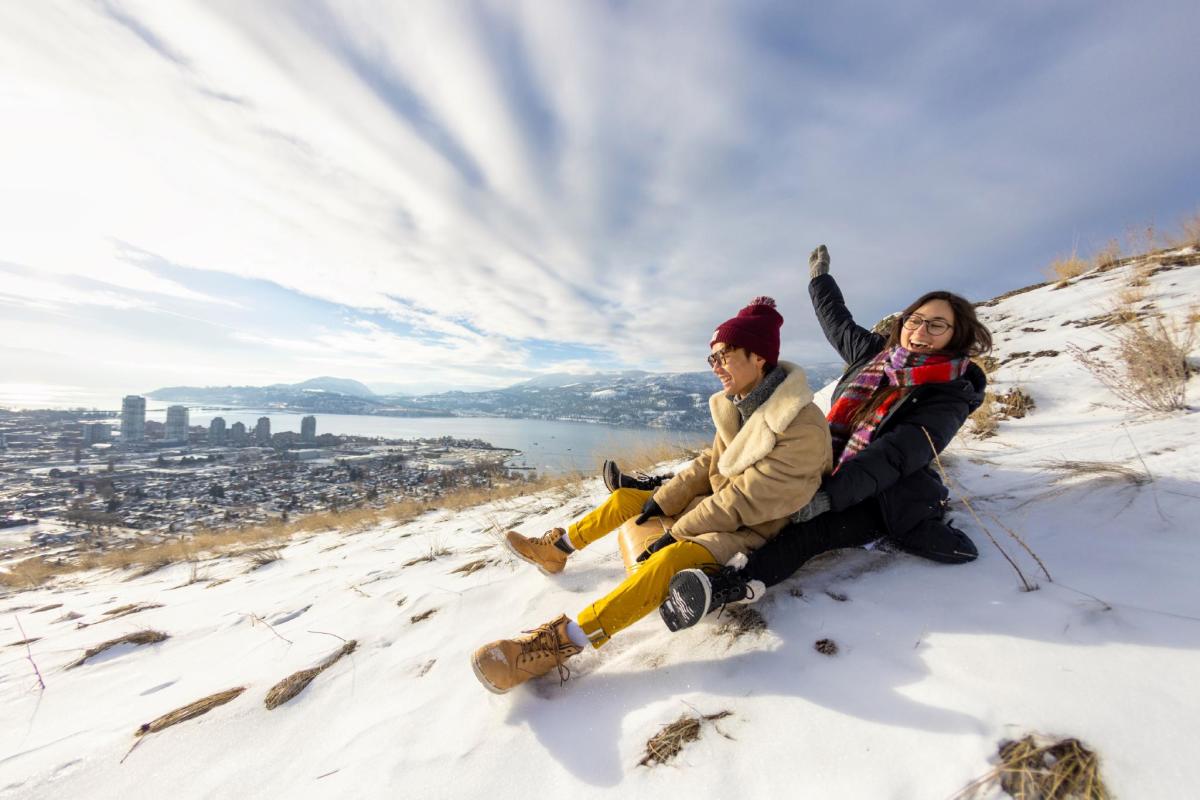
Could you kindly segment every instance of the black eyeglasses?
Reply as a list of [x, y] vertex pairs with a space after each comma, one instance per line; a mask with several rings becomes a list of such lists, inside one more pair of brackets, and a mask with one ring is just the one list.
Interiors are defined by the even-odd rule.
[[737, 351], [740, 348], [732, 347], [726, 347], [721, 350], [714, 353], [707, 357], [707, 362], [711, 368], [715, 368], [719, 365], [723, 368], [726, 366], [727, 360], [730, 354]]
[[929, 333], [934, 336], [940, 335], [948, 330], [952, 329], [952, 325], [944, 320], [939, 318], [928, 319], [914, 313], [907, 316], [903, 322], [903, 326], [910, 331], [917, 331], [924, 325]]

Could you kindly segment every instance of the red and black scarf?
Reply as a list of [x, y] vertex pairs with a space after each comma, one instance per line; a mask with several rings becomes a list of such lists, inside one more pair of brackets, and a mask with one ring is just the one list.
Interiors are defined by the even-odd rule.
[[[880, 352], [857, 373], [834, 403], [827, 417], [830, 426], [836, 470], [845, 462], [861, 451], [869, 444], [876, 429], [905, 390], [920, 384], [946, 382], [962, 376], [970, 362], [966, 357], [954, 358], [946, 355], [917, 353], [897, 345]], [[870, 400], [885, 383], [902, 389], [890, 395], [856, 426], [851, 427], [851, 421], [862, 405]]]

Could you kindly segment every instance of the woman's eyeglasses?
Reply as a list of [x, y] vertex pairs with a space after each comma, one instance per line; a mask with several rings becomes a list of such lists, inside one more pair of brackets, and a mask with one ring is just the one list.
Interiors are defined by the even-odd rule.
[[721, 350], [712, 354], [706, 358], [710, 368], [715, 368], [719, 366], [723, 368], [726, 366], [727, 360], [730, 354], [739, 349], [735, 347], [726, 347]]
[[929, 333], [934, 336], [940, 335], [951, 329], [953, 326], [944, 320], [937, 318], [927, 319], [915, 313], [907, 316], [903, 322], [903, 326], [910, 331], [917, 331], [924, 325]]

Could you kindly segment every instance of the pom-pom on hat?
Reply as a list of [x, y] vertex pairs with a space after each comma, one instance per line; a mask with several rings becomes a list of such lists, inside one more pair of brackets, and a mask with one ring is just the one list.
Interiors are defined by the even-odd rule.
[[763, 358], [771, 368], [778, 363], [780, 344], [780, 329], [783, 323], [783, 319], [776, 309], [774, 300], [766, 295], [755, 298], [734, 317], [721, 324], [714, 332], [709, 347], [720, 341], [730, 347], [742, 347]]

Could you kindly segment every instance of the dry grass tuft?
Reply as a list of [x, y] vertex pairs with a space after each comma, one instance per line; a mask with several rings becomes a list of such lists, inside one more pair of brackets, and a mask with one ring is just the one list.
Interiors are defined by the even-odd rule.
[[1034, 399], [1019, 387], [1013, 387], [1007, 392], [995, 398], [998, 408], [998, 415], [1000, 419], [1018, 419], [1023, 418], [1037, 406]]
[[435, 614], [439, 610], [436, 608], [431, 608], [424, 612], [414, 615], [410, 617], [410, 623], [415, 624], [426, 620]]
[[1082, 477], [1093, 478], [1098, 477], [1124, 481], [1134, 486], [1140, 486], [1152, 482], [1152, 477], [1146, 473], [1117, 463], [1109, 462], [1069, 460], [1040, 462], [1039, 467], [1063, 473], [1056, 481], [1060, 481], [1075, 477]]
[[282, 558], [282, 552], [280, 547], [268, 547], [254, 550], [249, 552], [251, 564], [247, 572], [252, 572], [277, 561]]
[[321, 673], [332, 666], [345, 656], [353, 653], [357, 646], [356, 640], [350, 640], [343, 645], [341, 649], [329, 657], [317, 667], [301, 670], [280, 681], [269, 690], [264, 700], [264, 704], [268, 710], [272, 710], [288, 702], [296, 696]]
[[157, 631], [147, 629], [109, 640], [89, 649], [76, 661], [68, 665], [65, 669], [71, 669], [81, 666], [90, 659], [114, 647], [125, 644], [131, 644], [137, 646], [141, 646], [159, 643], [169, 638], [167, 634]]
[[1048, 276], [1057, 281], [1056, 287], [1060, 288], [1067, 285], [1071, 279], [1078, 277], [1088, 271], [1090, 267], [1088, 262], [1079, 257], [1074, 249], [1070, 255], [1058, 258], [1051, 262], [1047, 270]]
[[1171, 238], [1170, 243], [1172, 247], [1180, 248], [1187, 247], [1195, 247], [1200, 248], [1200, 208], [1181, 222], [1181, 235]]
[[64, 605], [61, 603], [54, 603], [37, 608], [29, 613], [41, 613], [47, 611], [56, 609], [61, 607]]
[[35, 643], [41, 640], [41, 637], [34, 637], [23, 639], [9, 643], [6, 647], [23, 646]]
[[984, 399], [980, 406], [969, 417], [972, 426], [971, 433], [980, 439], [985, 439], [996, 435], [998, 429], [999, 413], [995, 396], [992, 392], [985, 392]]
[[77, 628], [86, 628], [91, 626], [97, 624], [144, 611], [163, 607], [162, 604], [144, 603], [128, 604], [103, 612], [103, 618], [94, 623], [78, 623]]
[[954, 796], [953, 800], [969, 800], [999, 788], [1016, 800], [1110, 800], [1111, 794], [1101, 778], [1098, 756], [1077, 739], [1068, 738], [1055, 741], [1030, 735], [1019, 740], [1002, 742], [998, 749], [999, 764]]
[[468, 576], [495, 563], [487, 559], [479, 559], [462, 565], [456, 569], [452, 570], [450, 574], [460, 574], [464, 576]]
[[1112, 269], [1118, 265], [1122, 258], [1122, 249], [1119, 240], [1112, 237], [1105, 246], [1094, 254], [1093, 259], [1093, 263], [1098, 271], [1104, 272]]
[[767, 629], [766, 620], [758, 610], [748, 605], [728, 605], [720, 613], [724, 620], [717, 630], [718, 635], [724, 635], [737, 639], [748, 634], [759, 634]]
[[990, 383], [992, 376], [1000, 366], [1000, 360], [995, 355], [985, 354], [972, 359], [984, 372]]
[[1191, 370], [1187, 359], [1197, 340], [1197, 323], [1190, 318], [1172, 327], [1160, 316], [1142, 319], [1129, 315], [1120, 315], [1115, 327], [1112, 361], [1097, 352], [1089, 352], [1076, 345], [1068, 345], [1069, 352], [1103, 384], [1123, 401], [1132, 407], [1155, 412], [1168, 412], [1187, 409], [1186, 389]]
[[814, 642], [814, 648], [817, 652], [827, 656], [835, 656], [839, 651], [838, 645], [832, 639], [824, 638]]
[[175, 710], [139, 727], [134, 735], [139, 737], [149, 734], [158, 732], [172, 726], [205, 714], [212, 709], [228, 703], [245, 691], [245, 687], [239, 687], [211, 695]]
[[439, 544], [433, 544], [426, 553], [409, 560], [402, 563], [401, 567], [409, 567], [424, 563], [431, 562], [441, 557], [453, 554], [453, 551], [446, 547]]
[[6, 571], [0, 571], [0, 587], [19, 589], [26, 588], [34, 588], [43, 584], [48, 580], [64, 571], [64, 565], [60, 562], [53, 562], [41, 557], [33, 557], [10, 565]]
[[732, 716], [732, 712], [725, 710], [715, 714], [698, 717], [685, 714], [675, 721], [667, 725], [647, 741], [645, 753], [642, 759], [638, 762], [638, 766], [649, 766], [653, 764], [665, 764], [681, 752], [684, 745], [698, 739], [704, 722], [712, 722]]

